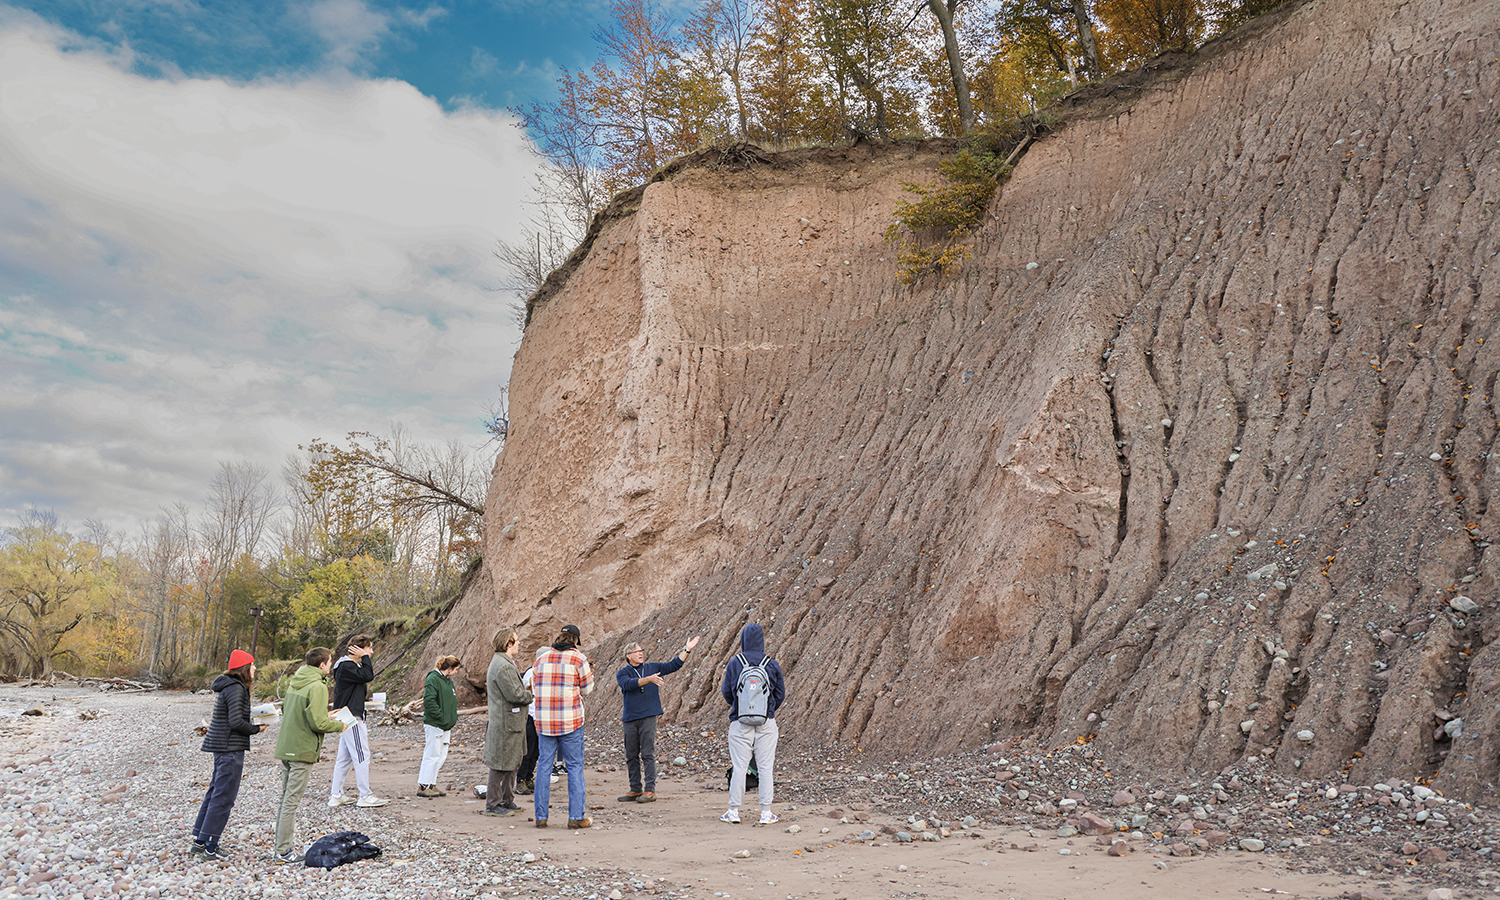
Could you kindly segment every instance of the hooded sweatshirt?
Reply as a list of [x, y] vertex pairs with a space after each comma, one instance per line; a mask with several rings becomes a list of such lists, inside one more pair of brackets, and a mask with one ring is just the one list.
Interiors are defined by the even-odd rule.
[[368, 692], [367, 686], [374, 678], [372, 655], [366, 655], [359, 662], [348, 656], [340, 657], [331, 670], [334, 681], [333, 704], [334, 708], [345, 708], [355, 717], [363, 720], [365, 716], [365, 703]]
[[[772, 718], [786, 696], [782, 673], [776, 661], [765, 654], [763, 630], [758, 623], [749, 623], [741, 630], [741, 652], [749, 666], [759, 664], [763, 660], [769, 679], [771, 691], [768, 706], [768, 718]], [[729, 660], [721, 692], [730, 708], [730, 720], [738, 720], [737, 695], [738, 681], [743, 668], [739, 654]]]
[[201, 748], [205, 752], [226, 752], [247, 751], [249, 747], [249, 736], [259, 733], [259, 727], [251, 723], [249, 689], [242, 681], [227, 674], [219, 674], [210, 687], [217, 695], [212, 719]]
[[321, 668], [303, 664], [290, 679], [288, 692], [283, 702], [283, 719], [278, 736], [274, 756], [277, 760], [316, 763], [320, 753], [324, 734], [344, 731], [344, 724], [328, 716], [328, 693]]
[[450, 677], [437, 669], [429, 670], [424, 683], [423, 724], [436, 727], [444, 731], [450, 731], [457, 723], [457, 705], [456, 692]]

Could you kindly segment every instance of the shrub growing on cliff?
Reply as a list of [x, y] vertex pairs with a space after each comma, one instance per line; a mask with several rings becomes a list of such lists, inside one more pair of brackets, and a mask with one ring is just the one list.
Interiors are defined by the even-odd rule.
[[972, 254], [972, 246], [962, 240], [978, 228], [986, 208], [1002, 178], [1012, 168], [990, 150], [979, 147], [965, 147], [955, 157], [938, 164], [942, 182], [919, 183], [903, 181], [901, 186], [919, 199], [898, 201], [894, 215], [896, 220], [885, 231], [886, 242], [899, 243], [899, 275], [906, 284], [932, 272], [950, 273]]

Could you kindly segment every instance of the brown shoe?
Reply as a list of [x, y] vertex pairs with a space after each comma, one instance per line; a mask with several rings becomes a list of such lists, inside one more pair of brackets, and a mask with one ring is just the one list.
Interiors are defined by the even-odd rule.
[[591, 816], [585, 816], [584, 818], [576, 820], [569, 820], [567, 827], [571, 829], [584, 829], [589, 828], [593, 824]]
[[656, 798], [656, 795], [654, 791], [645, 791], [635, 801], [639, 803], [646, 803], [655, 802]]
[[636, 802], [642, 796], [642, 792], [636, 791], [631, 791], [618, 797], [617, 802]]
[[535, 822], [535, 828], [544, 828], [548, 827], [548, 819], [536, 819]]

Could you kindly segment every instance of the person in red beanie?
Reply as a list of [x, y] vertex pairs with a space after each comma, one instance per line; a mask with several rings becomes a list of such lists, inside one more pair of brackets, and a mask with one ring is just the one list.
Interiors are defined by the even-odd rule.
[[264, 727], [252, 724], [250, 688], [256, 673], [254, 658], [243, 650], [234, 650], [230, 655], [226, 672], [216, 678], [211, 687], [217, 694], [212, 720], [201, 749], [214, 754], [213, 775], [193, 828], [193, 851], [212, 859], [225, 859], [226, 855], [219, 844], [222, 833], [236, 799], [242, 778], [245, 752], [249, 749], [249, 737], [260, 732]]

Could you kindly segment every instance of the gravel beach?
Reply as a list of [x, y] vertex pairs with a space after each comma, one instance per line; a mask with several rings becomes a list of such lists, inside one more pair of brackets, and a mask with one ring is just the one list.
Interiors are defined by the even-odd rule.
[[[347, 829], [366, 830], [385, 851], [379, 860], [331, 869], [271, 865], [272, 813], [279, 789], [272, 731], [253, 739], [245, 776], [223, 843], [231, 859], [214, 863], [190, 853], [190, 830], [212, 767], [193, 729], [212, 708], [212, 698], [183, 693], [111, 694], [61, 686], [56, 689], [0, 690], [0, 815], [7, 824], [0, 835], [0, 895], [81, 898], [231, 897], [282, 898], [359, 896], [427, 900], [494, 891], [563, 897], [605, 896], [632, 883], [630, 873], [599, 867], [569, 867], [541, 859], [523, 865], [524, 849], [487, 846], [480, 849], [380, 810], [329, 809], [325, 804], [331, 763], [318, 764], [297, 818], [299, 847], [326, 833]], [[46, 716], [22, 715], [29, 708], [42, 708]]]
[[[1056, 749], [1001, 743], [939, 760], [880, 762], [854, 748], [787, 749], [778, 763], [777, 827], [720, 826], [726, 756], [721, 735], [664, 725], [658, 741], [662, 801], [649, 805], [615, 803], [625, 785], [615, 723], [594, 724], [588, 747], [589, 808], [597, 824], [586, 832], [533, 828], [528, 796], [519, 815], [501, 821], [472, 815], [479, 805], [467, 786], [482, 781], [482, 717], [463, 717], [443, 777], [451, 795], [436, 802], [411, 797], [421, 741], [419, 724], [374, 728], [376, 792], [393, 800], [382, 810], [326, 807], [331, 751], [325, 750], [298, 816], [298, 846], [340, 829], [364, 830], [384, 852], [380, 858], [330, 870], [270, 864], [272, 813], [277, 787], [273, 730], [253, 739], [244, 782], [224, 840], [228, 861], [207, 861], [189, 852], [189, 830], [212, 766], [193, 729], [211, 711], [212, 697], [175, 692], [111, 693], [59, 684], [56, 688], [0, 686], [0, 897], [382, 897], [407, 899], [533, 897], [847, 898], [1240, 896], [1267, 893], [1306, 897], [1474, 897], [1500, 894], [1500, 816], [1404, 782], [1359, 785], [1291, 780], [1250, 759], [1209, 779], [1161, 784], [1116, 773], [1084, 743]], [[567, 799], [561, 784], [554, 788], [553, 819]]]

